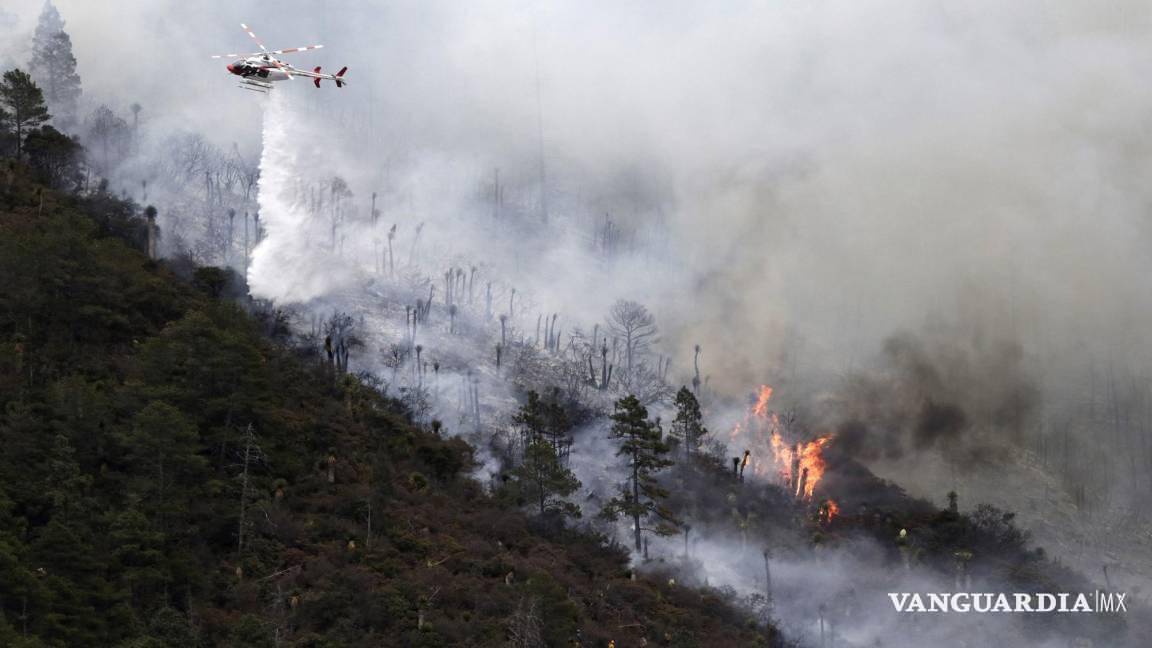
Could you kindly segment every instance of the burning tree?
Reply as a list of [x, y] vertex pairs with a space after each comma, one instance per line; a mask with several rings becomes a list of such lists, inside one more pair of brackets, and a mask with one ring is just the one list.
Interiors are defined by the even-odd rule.
[[[622, 514], [632, 517], [635, 547], [638, 552], [642, 550], [642, 532], [648, 530], [665, 536], [675, 533], [678, 522], [671, 511], [661, 503], [668, 497], [668, 492], [657, 483], [656, 474], [675, 463], [665, 458], [669, 451], [659, 424], [648, 419], [648, 411], [635, 396], [630, 395], [616, 401], [612, 421], [611, 436], [622, 441], [616, 456], [627, 456], [630, 473], [626, 484], [619, 496], [612, 499], [605, 506], [602, 515], [609, 519], [616, 519]], [[645, 528], [641, 526], [644, 521], [655, 522], [655, 527]]]
[[811, 501], [827, 467], [822, 452], [831, 440], [831, 435], [824, 435], [808, 441], [789, 442], [784, 438], [798, 436], [776, 413], [768, 409], [768, 402], [773, 392], [771, 387], [764, 385], [759, 388], [756, 400], [743, 420], [735, 426], [730, 436], [731, 443], [743, 447], [743, 458], [734, 458], [734, 466], [742, 477], [745, 468], [751, 468], [752, 474], [762, 477], [775, 475], [786, 490], [800, 500]]

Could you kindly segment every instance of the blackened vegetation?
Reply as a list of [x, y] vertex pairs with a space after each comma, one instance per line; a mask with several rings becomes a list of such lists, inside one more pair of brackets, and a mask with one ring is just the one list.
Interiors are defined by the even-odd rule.
[[338, 373], [312, 351], [298, 352], [285, 324], [289, 315], [264, 303], [228, 301], [236, 275], [195, 268], [177, 269], [149, 258], [137, 206], [105, 196], [67, 197], [31, 183], [27, 167], [16, 165], [0, 196], [0, 383], [0, 645], [456, 646], [539, 645], [640, 645], [771, 645], [772, 630], [757, 627], [719, 596], [628, 574], [628, 554], [601, 538], [557, 525], [542, 526], [462, 476], [475, 461], [467, 443], [444, 438], [441, 425], [414, 426], [405, 408], [354, 377]]

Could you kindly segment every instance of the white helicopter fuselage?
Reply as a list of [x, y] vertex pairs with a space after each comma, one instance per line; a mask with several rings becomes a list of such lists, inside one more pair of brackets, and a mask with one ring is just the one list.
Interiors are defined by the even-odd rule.
[[[260, 57], [254, 57], [246, 59], [241, 59], [227, 65], [228, 71], [237, 76], [262, 82], [272, 82], [289, 80], [288, 74], [280, 67], [271, 62]], [[280, 63], [287, 68], [286, 64]]]

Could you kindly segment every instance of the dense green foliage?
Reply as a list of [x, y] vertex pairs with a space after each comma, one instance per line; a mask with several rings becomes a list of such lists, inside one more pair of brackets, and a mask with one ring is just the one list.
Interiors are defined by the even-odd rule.
[[279, 312], [228, 299], [240, 278], [215, 268], [175, 272], [181, 266], [147, 259], [145, 225], [135, 206], [103, 193], [82, 197], [58, 194], [32, 182], [29, 168], [11, 164], [0, 179], [0, 472], [0, 646], [406, 646], [506, 645], [510, 637], [540, 636], [543, 645], [637, 644], [642, 636], [658, 645], [763, 645], [770, 639], [714, 594], [629, 577], [627, 552], [603, 540], [542, 522], [488, 496], [465, 475], [473, 463], [467, 444], [412, 425], [401, 407], [355, 379], [338, 375], [313, 352], [293, 348]]

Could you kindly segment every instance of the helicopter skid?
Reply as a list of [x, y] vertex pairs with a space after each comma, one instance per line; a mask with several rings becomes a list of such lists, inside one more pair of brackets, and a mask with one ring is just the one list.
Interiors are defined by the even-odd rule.
[[238, 87], [248, 90], [266, 93], [270, 91], [273, 87], [271, 84], [249, 79], [243, 79]]

